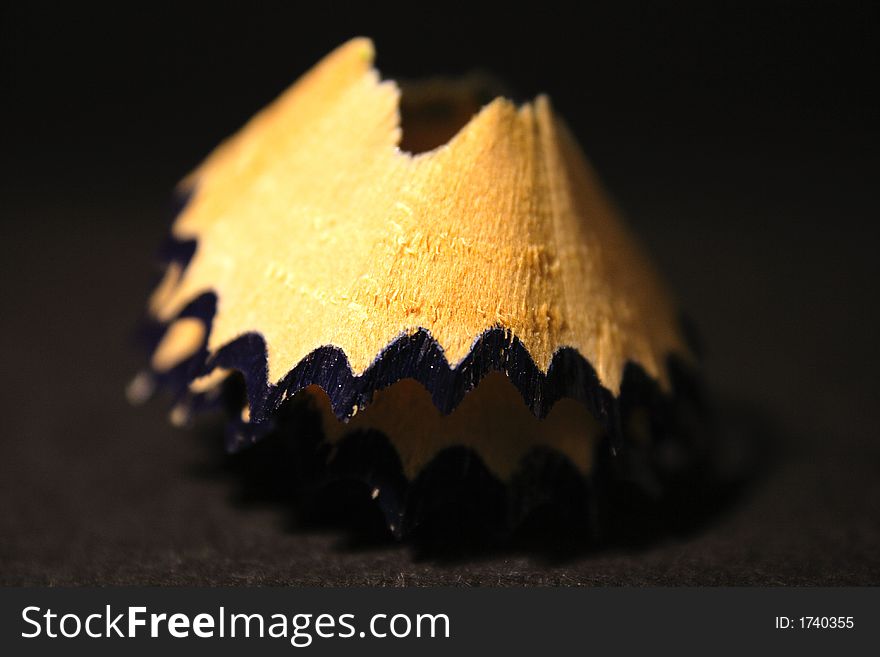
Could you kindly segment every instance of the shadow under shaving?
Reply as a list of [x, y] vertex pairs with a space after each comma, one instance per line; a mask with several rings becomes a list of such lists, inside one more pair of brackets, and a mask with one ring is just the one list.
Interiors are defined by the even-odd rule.
[[[210, 454], [199, 475], [235, 481], [235, 502], [245, 507], [271, 506], [284, 515], [289, 532], [331, 531], [340, 533], [339, 550], [367, 550], [407, 540], [416, 558], [452, 562], [524, 553], [553, 563], [610, 549], [637, 549], [668, 537], [689, 535], [704, 529], [742, 500], [747, 489], [774, 467], [778, 443], [767, 419], [751, 407], [726, 403], [713, 410], [711, 423], [701, 422], [698, 427], [707, 434], [696, 444], [669, 439], [640, 445], [635, 442], [614, 453], [607, 441], [599, 446], [595, 470], [587, 480], [561, 455], [550, 450], [535, 450], [523, 462], [520, 472], [506, 485], [490, 474], [477, 454], [461, 446], [442, 451], [412, 483], [405, 479], [395, 450], [382, 434], [375, 432], [352, 433], [334, 446], [324, 442], [319, 417], [305, 401], [296, 399], [280, 408], [273, 430], [255, 445], [231, 455], [223, 453], [224, 431], [220, 422], [203, 425], [198, 435]], [[231, 407], [240, 407], [243, 383], [232, 378], [225, 388]]]

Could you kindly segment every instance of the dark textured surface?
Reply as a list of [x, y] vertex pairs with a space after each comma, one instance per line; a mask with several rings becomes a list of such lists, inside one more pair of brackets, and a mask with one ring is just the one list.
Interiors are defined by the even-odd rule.
[[[848, 64], [872, 65], [860, 37], [836, 30], [842, 49], [829, 46], [824, 13], [805, 26], [779, 12], [772, 29], [727, 16], [669, 37], [681, 46], [652, 51], [647, 45], [611, 73], [583, 73], [605, 104], [590, 104], [538, 69], [523, 72], [527, 91], [534, 79], [551, 92], [699, 327], [707, 345], [707, 378], [721, 397], [745, 404], [738, 417], [757, 416], [777, 457], [773, 468], [726, 505], [682, 534], [564, 557], [530, 549], [450, 560], [422, 557], [397, 544], [354, 544], [338, 530], [298, 528], [284, 508], [254, 500], [235, 473], [216, 468], [219, 445], [209, 445], [196, 434], [171, 428], [159, 403], [131, 409], [124, 400], [123, 388], [142, 361], [129, 340], [151, 281], [151, 258], [166, 229], [168, 191], [177, 176], [221, 136], [338, 38], [332, 33], [303, 46], [303, 60], [269, 69], [241, 99], [191, 74], [174, 91], [195, 85], [177, 104], [158, 102], [166, 77], [182, 67], [176, 59], [125, 60], [152, 40], [148, 25], [132, 36], [77, 40], [122, 52], [122, 63], [108, 72], [96, 66], [108, 53], [70, 51], [72, 59], [33, 60], [28, 38], [64, 39], [64, 31], [35, 22], [3, 52], [24, 72], [3, 82], [24, 93], [13, 124], [23, 128], [3, 151], [0, 348], [0, 582], [8, 584], [276, 584], [489, 585], [548, 584], [880, 584], [880, 408], [877, 397], [878, 346], [876, 201], [871, 187], [878, 171], [877, 133], [864, 81]], [[216, 66], [177, 44], [175, 52], [210, 80]], [[247, 61], [227, 74], [232, 86], [253, 80]], [[44, 107], [61, 92], [75, 101], [64, 114]], [[406, 50], [393, 38], [385, 56], [379, 34], [380, 64]], [[664, 62], [669, 71], [641, 72], [637, 58]], [[289, 42], [270, 54], [277, 59], [295, 49]], [[594, 46], [569, 34], [575, 50]], [[656, 21], [635, 36], [653, 35]], [[829, 62], [848, 57], [838, 72]], [[709, 74], [690, 61], [711, 63]]]

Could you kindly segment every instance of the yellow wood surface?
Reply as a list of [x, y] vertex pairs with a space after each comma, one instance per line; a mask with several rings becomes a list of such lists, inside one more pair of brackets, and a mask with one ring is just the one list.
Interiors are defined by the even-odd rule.
[[[335, 345], [345, 351], [355, 373], [361, 373], [394, 338], [425, 327], [438, 342], [453, 366], [467, 354], [477, 336], [492, 326], [507, 328], [522, 341], [540, 368], [546, 370], [556, 349], [573, 346], [594, 365], [602, 383], [617, 394], [625, 362], [633, 360], [666, 385], [665, 356], [685, 352], [673, 303], [648, 261], [625, 229], [580, 151], [543, 96], [518, 108], [501, 97], [484, 106], [447, 144], [414, 156], [400, 149], [399, 89], [393, 81], [382, 81], [373, 66], [374, 48], [368, 39], [355, 39], [338, 48], [212, 153], [184, 183], [194, 194], [172, 228], [176, 238], [198, 240], [196, 255], [183, 273], [173, 268], [151, 301], [152, 312], [163, 321], [171, 321], [187, 302], [206, 290], [217, 293], [217, 312], [208, 342], [211, 353], [246, 332], [258, 332], [266, 339], [270, 382], [277, 382], [307, 354], [322, 345]], [[162, 355], [187, 353], [186, 345], [161, 345]], [[168, 340], [193, 339], [193, 330], [170, 332]]]
[[584, 405], [572, 399], [563, 399], [556, 403], [544, 419], [539, 419], [523, 404], [520, 394], [502, 373], [492, 372], [448, 415], [444, 415], [435, 407], [427, 390], [415, 380], [406, 379], [376, 393], [372, 403], [348, 423], [340, 422], [333, 413], [327, 395], [315, 385], [307, 388], [321, 414], [324, 435], [332, 444], [353, 430], [372, 429], [380, 431], [391, 441], [400, 457], [405, 476], [412, 480], [426, 464], [444, 448], [460, 446], [469, 447], [478, 453], [492, 474], [505, 482], [516, 473], [522, 458], [535, 448], [549, 448], [565, 455], [583, 475], [592, 469], [594, 448], [601, 432], [598, 424]]

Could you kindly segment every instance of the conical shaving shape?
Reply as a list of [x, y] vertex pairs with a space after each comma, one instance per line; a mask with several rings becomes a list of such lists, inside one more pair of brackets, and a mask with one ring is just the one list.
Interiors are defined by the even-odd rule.
[[[446, 144], [415, 157], [400, 150], [399, 88], [392, 82], [381, 81], [373, 63], [373, 44], [357, 38], [338, 48], [221, 146], [184, 183], [192, 195], [172, 228], [176, 240], [195, 240], [198, 248], [185, 268], [173, 266], [151, 301], [151, 313], [162, 322], [172, 322], [186, 305], [204, 293], [216, 294], [216, 308], [207, 337], [208, 356], [248, 333], [263, 336], [267, 360], [267, 384], [277, 383], [314, 351], [329, 346], [343, 352], [355, 377], [366, 371], [392, 342], [421, 330], [436, 340], [451, 368], [464, 361], [482, 334], [499, 328], [520, 341], [539, 369], [545, 373], [558, 350], [571, 347], [592, 365], [602, 386], [617, 395], [627, 362], [635, 363], [663, 386], [667, 384], [666, 361], [671, 354], [685, 354], [675, 306], [647, 260], [623, 226], [580, 151], [543, 96], [519, 108], [501, 98], [487, 105]], [[198, 330], [169, 330], [158, 349], [164, 369], [200, 348]]]

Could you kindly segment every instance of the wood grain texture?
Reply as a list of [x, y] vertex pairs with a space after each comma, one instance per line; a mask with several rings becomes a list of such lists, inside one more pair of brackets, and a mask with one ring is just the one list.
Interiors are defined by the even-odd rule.
[[[191, 299], [209, 290], [217, 295], [217, 309], [207, 343], [211, 353], [245, 333], [259, 333], [266, 341], [269, 382], [276, 382], [315, 349], [330, 344], [344, 351], [355, 374], [363, 373], [392, 340], [424, 328], [439, 343], [452, 367], [461, 361], [481, 334], [491, 328], [504, 328], [521, 340], [539, 368], [545, 371], [557, 349], [572, 346], [593, 365], [603, 386], [617, 395], [626, 362], [633, 361], [666, 386], [665, 357], [686, 354], [673, 302], [647, 260], [619, 220], [584, 157], [543, 96], [518, 108], [500, 97], [486, 105], [448, 143], [416, 156], [401, 150], [400, 91], [394, 82], [382, 81], [372, 65], [374, 52], [368, 39], [356, 39], [338, 48], [221, 146], [184, 183], [192, 197], [172, 227], [175, 239], [197, 241], [197, 250], [183, 273], [174, 268], [149, 305], [157, 320], [170, 322]], [[185, 346], [162, 344], [163, 353], [187, 353]], [[165, 340], [184, 338], [193, 332], [169, 331]]]
[[332, 412], [326, 393], [315, 385], [305, 390], [321, 415], [323, 434], [329, 442], [336, 443], [351, 431], [372, 429], [380, 431], [391, 441], [400, 458], [404, 475], [412, 481], [424, 466], [445, 448], [463, 446], [474, 450], [483, 460], [490, 472], [502, 481], [509, 481], [519, 468], [524, 457], [535, 448], [549, 448], [565, 455], [582, 474], [586, 475], [592, 470], [594, 450], [602, 429], [583, 404], [571, 399], [561, 399], [544, 419], [536, 418], [522, 402], [516, 390], [501, 373], [492, 372], [448, 415], [443, 415], [434, 405], [424, 387], [412, 379], [406, 379], [377, 392], [372, 403], [346, 423], [340, 422]]

